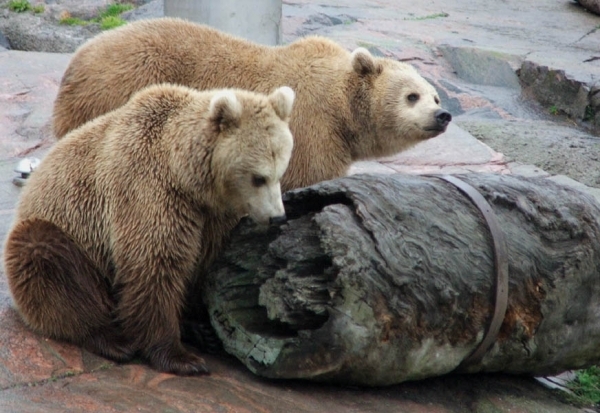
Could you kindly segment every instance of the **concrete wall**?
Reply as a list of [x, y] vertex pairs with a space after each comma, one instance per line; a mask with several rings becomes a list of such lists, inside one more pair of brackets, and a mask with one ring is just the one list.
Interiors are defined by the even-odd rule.
[[271, 45], [279, 44], [281, 40], [281, 22], [282, 0], [165, 0], [165, 16], [180, 17], [196, 22], [206, 24], [229, 33], [260, 43]]

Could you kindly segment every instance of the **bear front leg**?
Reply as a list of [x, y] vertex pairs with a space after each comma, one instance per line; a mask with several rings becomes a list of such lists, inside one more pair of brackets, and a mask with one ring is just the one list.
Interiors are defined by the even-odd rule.
[[28, 219], [17, 223], [8, 236], [4, 252], [6, 274], [14, 301], [24, 321], [35, 331], [50, 338], [68, 341], [81, 346], [94, 353], [121, 362], [131, 360], [135, 351], [126, 341], [123, 335], [113, 321], [112, 314], [114, 307], [106, 281], [94, 264], [73, 240], [57, 226], [47, 221], [39, 219]]
[[197, 236], [198, 232], [174, 231], [170, 230], [152, 230], [148, 232], [154, 235], [153, 240], [135, 236], [135, 231], [129, 231], [123, 240], [116, 249], [115, 261], [117, 270], [115, 282], [118, 293], [118, 319], [129, 338], [136, 343], [136, 347], [156, 370], [181, 375], [207, 374], [208, 370], [203, 359], [185, 348], [181, 341], [180, 326], [185, 297], [191, 281], [198, 254], [192, 240], [170, 239], [161, 239], [161, 235], [170, 234], [193, 234]]
[[202, 277], [198, 277], [192, 285], [188, 289], [182, 317], [181, 330], [181, 334], [183, 343], [203, 353], [214, 354], [222, 354], [224, 351], [222, 343], [213, 327], [211, 323], [209, 312], [201, 298], [202, 296]]
[[[185, 294], [186, 280], [180, 272], [164, 268], [160, 269], [156, 268], [149, 270], [142, 270], [119, 276], [124, 280], [117, 285], [120, 292], [119, 297], [118, 316], [120, 322], [130, 338], [148, 361], [152, 367], [160, 371], [182, 375], [207, 374], [208, 370], [203, 359], [185, 348], [181, 342], [180, 331], [181, 314]], [[124, 281], [125, 277], [131, 281]]]

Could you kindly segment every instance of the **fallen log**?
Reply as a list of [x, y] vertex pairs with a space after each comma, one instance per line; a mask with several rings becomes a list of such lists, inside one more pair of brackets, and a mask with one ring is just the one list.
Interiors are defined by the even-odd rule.
[[471, 173], [460, 178], [478, 190], [487, 200], [505, 237], [509, 280], [507, 309], [495, 340], [480, 360], [461, 365], [484, 338], [494, 312], [496, 286], [493, 241], [488, 225], [474, 203], [454, 186], [436, 177], [359, 175], [330, 181], [287, 193], [284, 199], [289, 222], [264, 234], [245, 224], [236, 227], [228, 246], [208, 274], [204, 291], [211, 321], [226, 350], [259, 375], [272, 378], [298, 378], [373, 386], [390, 384], [445, 374], [457, 370], [463, 372], [502, 372], [543, 375], [586, 366], [600, 362], [600, 207], [592, 197], [546, 179]]

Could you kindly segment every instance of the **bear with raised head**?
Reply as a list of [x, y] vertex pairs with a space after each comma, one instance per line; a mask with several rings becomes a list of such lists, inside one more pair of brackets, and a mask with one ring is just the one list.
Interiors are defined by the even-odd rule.
[[15, 222], [6, 241], [4, 255], [6, 275], [17, 308], [25, 321], [34, 331], [51, 338], [72, 342], [100, 355], [119, 361], [129, 360], [134, 354], [140, 354], [157, 370], [185, 375], [207, 372], [202, 358], [184, 348], [180, 340], [180, 322], [187, 291], [213, 259], [230, 231], [242, 217], [248, 216], [260, 224], [281, 223], [285, 216], [281, 195], [280, 180], [290, 160], [293, 142], [288, 124], [295, 93], [288, 87], [276, 88], [270, 96], [238, 90], [199, 91], [185, 87], [162, 84], [148, 87], [134, 95], [127, 104], [78, 128], [56, 144], [27, 183], [21, 196]]
[[351, 162], [392, 155], [445, 131], [452, 116], [440, 107], [440, 99], [434, 88], [410, 65], [386, 58], [375, 58], [363, 47], [351, 53], [332, 41], [321, 37], [306, 37], [285, 46], [272, 47], [255, 44], [204, 26], [171, 17], [131, 23], [93, 38], [77, 50], [63, 77], [54, 107], [54, 132], [58, 138], [87, 121], [124, 104], [135, 91], [152, 83], [165, 82], [180, 84], [202, 90], [214, 88], [233, 87], [268, 93], [280, 86], [289, 86], [297, 93], [290, 124], [295, 144], [289, 167], [282, 181], [283, 191], [346, 175]]

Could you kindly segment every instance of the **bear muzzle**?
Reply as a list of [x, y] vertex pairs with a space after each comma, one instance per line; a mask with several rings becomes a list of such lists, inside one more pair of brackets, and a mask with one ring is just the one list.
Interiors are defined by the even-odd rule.
[[435, 112], [434, 116], [438, 126], [441, 130], [445, 130], [452, 119], [452, 115], [447, 111], [443, 109], [440, 109]]
[[434, 122], [427, 127], [423, 128], [424, 131], [429, 132], [429, 137], [434, 137], [446, 131], [448, 125], [452, 119], [452, 115], [447, 111], [443, 109], [439, 109], [434, 112], [433, 119], [434, 117]]
[[254, 228], [255, 231], [262, 232], [267, 231], [271, 227], [279, 227], [287, 222], [287, 217], [285, 214], [278, 216], [272, 216], [268, 218], [268, 224], [260, 222], [247, 215], [240, 219], [240, 224]]
[[270, 217], [269, 220], [269, 225], [274, 226], [279, 226], [285, 224], [287, 221], [287, 217], [284, 213], [284, 215], [274, 217]]

